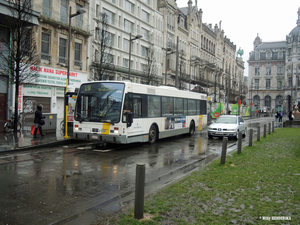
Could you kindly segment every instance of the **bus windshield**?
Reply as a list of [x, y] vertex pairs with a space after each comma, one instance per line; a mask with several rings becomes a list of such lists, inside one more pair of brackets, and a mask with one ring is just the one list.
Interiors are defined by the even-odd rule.
[[75, 110], [75, 120], [80, 122], [84, 121], [95, 122], [99, 122], [116, 123], [120, 121], [121, 112], [122, 100], [124, 89], [124, 84], [120, 83], [114, 83], [102, 82], [104, 83], [98, 82], [100, 83], [93, 83], [85, 84], [81, 85], [77, 98]]

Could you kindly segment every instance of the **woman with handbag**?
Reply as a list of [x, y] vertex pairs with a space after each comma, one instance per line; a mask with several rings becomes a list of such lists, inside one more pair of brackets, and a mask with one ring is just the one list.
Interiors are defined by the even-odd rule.
[[34, 138], [37, 138], [37, 134], [38, 128], [42, 137], [45, 136], [42, 132], [42, 125], [46, 124], [45, 123], [44, 117], [45, 118], [44, 116], [43, 118], [42, 111], [42, 107], [41, 105], [37, 105], [37, 110], [35, 112], [35, 116], [34, 120], [35, 126], [34, 134]]

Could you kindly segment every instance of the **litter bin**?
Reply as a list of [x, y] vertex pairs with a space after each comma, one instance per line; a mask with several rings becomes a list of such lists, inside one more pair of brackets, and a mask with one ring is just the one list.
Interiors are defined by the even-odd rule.
[[43, 116], [45, 116], [45, 125], [43, 126], [43, 130], [56, 130], [57, 122], [57, 114], [55, 113], [43, 113]]

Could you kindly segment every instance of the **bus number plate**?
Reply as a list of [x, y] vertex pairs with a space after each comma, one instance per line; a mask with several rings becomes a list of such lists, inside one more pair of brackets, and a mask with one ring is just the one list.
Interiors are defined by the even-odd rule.
[[96, 135], [92, 135], [92, 139], [98, 139], [98, 136]]

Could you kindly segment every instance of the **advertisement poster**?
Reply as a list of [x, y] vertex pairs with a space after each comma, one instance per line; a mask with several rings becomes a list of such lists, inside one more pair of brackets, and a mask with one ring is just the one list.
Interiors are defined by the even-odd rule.
[[76, 100], [77, 96], [69, 96], [68, 103], [67, 121], [69, 122], [73, 122], [74, 120], [74, 112]]
[[167, 117], [165, 120], [165, 128], [166, 130], [171, 129], [175, 129], [182, 128], [186, 127], [186, 118], [183, 116], [179, 117]]
[[238, 104], [232, 104], [231, 109], [231, 113], [234, 115], [238, 115]]
[[244, 110], [244, 115], [242, 116], [250, 116], [250, 106], [246, 106], [248, 107], [244, 108], [245, 112]]
[[217, 103], [217, 108], [214, 109], [213, 106], [211, 110], [212, 110], [211, 113], [213, 118], [219, 118], [221, 114], [222, 116], [223, 112], [223, 103]]

